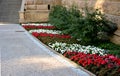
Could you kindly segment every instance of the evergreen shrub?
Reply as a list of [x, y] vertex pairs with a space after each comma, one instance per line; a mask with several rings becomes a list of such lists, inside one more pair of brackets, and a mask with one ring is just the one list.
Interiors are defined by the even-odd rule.
[[104, 13], [103, 15], [99, 9], [96, 9], [91, 11], [87, 6], [83, 9], [81, 10], [77, 10], [79, 9], [75, 6], [73, 6], [69, 8], [67, 8], [63, 6], [54, 6], [51, 11], [49, 17], [50, 23], [56, 26], [59, 29], [63, 31], [61, 32], [65, 34], [69, 34], [74, 38], [75, 38], [81, 42], [81, 44], [87, 45], [94, 44], [98, 44], [98, 42], [102, 42], [109, 41], [110, 36], [112, 36], [114, 32], [117, 28], [116, 24], [106, 19]]

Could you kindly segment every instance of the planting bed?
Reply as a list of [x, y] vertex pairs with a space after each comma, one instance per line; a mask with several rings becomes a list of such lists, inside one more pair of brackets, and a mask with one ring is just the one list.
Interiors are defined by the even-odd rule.
[[[108, 48], [109, 49], [105, 49], [103, 45], [103, 44], [94, 46], [92, 45], [87, 46], [81, 45], [79, 41], [73, 38], [69, 35], [63, 35], [59, 29], [58, 31], [56, 27], [46, 23], [41, 24], [35, 23], [29, 23], [27, 24], [22, 24], [23, 27], [30, 33], [44, 43], [51, 48], [58, 52], [64, 56], [68, 58], [72, 61], [73, 61], [79, 65], [90, 71], [96, 75], [99, 76], [120, 76], [120, 66], [119, 49], [120, 47], [111, 43], [104, 44], [105, 46], [110, 47], [112, 44], [114, 48], [114, 50], [112, 47], [112, 50]], [[116, 53], [114, 52], [112, 51], [116, 51]], [[115, 49], [117, 48], [118, 50]]]

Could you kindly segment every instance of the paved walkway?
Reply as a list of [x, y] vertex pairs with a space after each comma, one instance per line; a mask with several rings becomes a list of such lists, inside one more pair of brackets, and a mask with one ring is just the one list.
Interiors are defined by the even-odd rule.
[[0, 23], [18, 23], [19, 21], [19, 15], [18, 11], [20, 10], [21, 2], [23, 0], [0, 0]]
[[8, 24], [2, 25], [5, 23], [18, 23], [19, 15], [18, 17], [18, 12], [20, 9], [20, 5], [22, 0], [0, 0], [0, 68], [1, 75], [0, 76], [89, 76], [88, 73], [85, 72], [75, 67], [70, 63], [63, 58], [56, 54], [55, 54], [52, 52], [41, 43], [34, 38], [29, 34], [20, 26], [17, 24]]
[[65, 60], [61, 57], [60, 56], [55, 54], [48, 49], [40, 43], [29, 34], [20, 26], [17, 24], [10, 24], [8, 25], [0, 26], [0, 49], [1, 55], [0, 53], [1, 58], [1, 62], [0, 60], [1, 66], [1, 76], [90, 76], [87, 73], [79, 69], [75, 68], [72, 64]]

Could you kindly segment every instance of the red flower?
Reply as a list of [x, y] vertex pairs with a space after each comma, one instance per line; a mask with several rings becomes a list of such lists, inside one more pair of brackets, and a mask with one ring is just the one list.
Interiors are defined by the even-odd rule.
[[104, 61], [103, 59], [101, 62], [102, 65], [105, 65], [106, 63], [105, 59]]
[[45, 37], [51, 37], [54, 38], [52, 37], [63, 38], [70, 38], [70, 36], [68, 35], [66, 35], [54, 34], [42, 33], [33, 32], [32, 35], [34, 35], [36, 37], [40, 36]]
[[91, 59], [89, 59], [87, 60], [88, 64], [89, 65], [93, 63]]
[[114, 65], [111, 63], [109, 65], [108, 63], [108, 68], [113, 68]]
[[92, 64], [98, 66], [99, 67], [103, 65], [109, 67], [107, 68], [120, 67], [120, 59], [112, 55], [100, 56], [96, 54], [87, 54], [79, 52], [67, 52], [66, 53], [65, 52], [65, 56], [66, 54], [69, 55], [68, 57], [70, 57], [70, 59], [76, 62], [80, 65], [84, 66], [84, 67], [88, 66]]
[[38, 37], [39, 35], [37, 32], [33, 32], [32, 34], [33, 36]]
[[55, 29], [55, 26], [45, 26], [41, 25], [37, 26], [33, 25], [24, 25], [22, 26], [26, 29]]

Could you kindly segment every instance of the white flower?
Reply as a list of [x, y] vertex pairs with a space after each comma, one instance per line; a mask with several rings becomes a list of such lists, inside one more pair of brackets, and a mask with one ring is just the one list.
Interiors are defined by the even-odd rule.
[[31, 26], [35, 25], [33, 26], [40, 26], [38, 25], [45, 26], [53, 26], [51, 24], [47, 23], [29, 23], [25, 24], [20, 24], [23, 26], [29, 26], [27, 25]]
[[98, 48], [99, 47], [91, 46], [83, 46], [79, 44], [74, 44], [60, 43], [62, 42], [58, 43], [60, 42], [54, 42], [56, 43], [51, 44], [53, 43], [49, 43], [48, 46], [49, 46], [55, 50], [63, 54], [64, 53], [67, 51], [74, 51], [79, 52], [83, 52], [87, 54], [87, 53], [96, 54], [102, 55], [106, 55], [106, 50]]
[[61, 32], [62, 31], [52, 30], [40, 29], [33, 29], [35, 30], [31, 30], [27, 31], [30, 33], [34, 32], [41, 33], [47, 33], [56, 34], [60, 34]]

